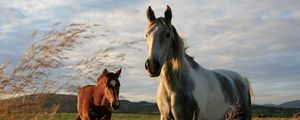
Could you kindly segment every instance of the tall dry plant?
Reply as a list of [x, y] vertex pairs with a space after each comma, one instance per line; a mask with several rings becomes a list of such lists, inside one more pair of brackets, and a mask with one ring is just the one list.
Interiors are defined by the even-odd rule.
[[244, 112], [244, 108], [242, 108], [242, 106], [240, 104], [240, 100], [238, 99], [235, 103], [235, 104], [229, 106], [229, 109], [226, 115], [226, 120], [241, 120], [240, 116], [238, 116]]
[[114, 47], [110, 47], [108, 48], [101, 49], [96, 52], [90, 56], [81, 60], [79, 63], [77, 63], [74, 67], [80, 75], [91, 80], [96, 82], [95, 79], [99, 74], [101, 70], [102, 69], [106, 68], [113, 69], [118, 69], [122, 66], [121, 61], [123, 61], [125, 58], [125, 54], [121, 53], [119, 53], [115, 55], [109, 53], [115, 49]]
[[300, 118], [300, 112], [298, 113], [293, 114], [292, 118], [290, 119], [293, 120], [299, 120]]
[[[18, 64], [14, 68], [8, 61], [0, 66], [0, 110], [0, 118], [14, 119], [18, 119], [18, 117], [22, 116], [22, 119], [27, 118], [33, 119], [37, 117], [42, 112], [46, 114], [42, 117], [45, 118], [45, 115], [52, 119], [53, 115], [48, 113], [56, 112], [58, 106], [52, 106], [55, 108], [52, 110], [44, 110], [43, 105], [46, 100], [42, 98], [44, 92], [53, 87], [54, 80], [49, 80], [49, 76], [52, 70], [58, 69], [64, 66], [63, 60], [69, 59], [65, 54], [66, 51], [72, 51], [76, 45], [80, 44], [84, 41], [94, 38], [93, 32], [91, 27], [97, 27], [100, 25], [73, 24], [63, 27], [61, 27], [57, 24], [53, 26], [53, 29], [46, 33], [39, 39], [32, 43], [30, 47], [26, 49], [24, 54], [21, 58]], [[33, 96], [28, 96], [18, 97], [18, 96], [27, 94], [36, 94]], [[34, 31], [32, 35], [36, 35], [38, 31]]]
[[132, 40], [111, 40], [108, 45], [102, 48], [100, 48], [95, 52], [87, 57], [82, 59], [75, 65], [74, 64], [74, 68], [79, 74], [79, 75], [89, 79], [95, 82], [96, 78], [99, 74], [104, 68], [114, 69], [116, 70], [122, 67], [126, 70], [126, 67], [134, 67], [132, 66], [127, 66], [125, 62], [124, 62], [127, 57], [131, 57], [125, 52], [129, 50], [134, 50], [138, 52], [142, 50], [142, 49], [134, 47], [137, 43], [145, 41], [141, 39], [134, 39]]

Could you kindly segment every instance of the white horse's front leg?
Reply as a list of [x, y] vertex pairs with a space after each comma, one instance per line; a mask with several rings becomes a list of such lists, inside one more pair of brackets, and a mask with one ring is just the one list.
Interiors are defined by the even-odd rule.
[[173, 116], [175, 120], [197, 120], [199, 115], [199, 109], [197, 104], [195, 100], [191, 97], [190, 96], [181, 94], [182, 95], [176, 95], [175, 93], [171, 95], [171, 111]]
[[171, 111], [170, 107], [169, 102], [168, 104], [167, 99], [163, 98], [165, 99], [158, 99], [163, 97], [159, 97], [157, 100], [158, 107], [160, 112], [161, 118], [161, 120], [172, 120], [170, 119], [174, 117], [170, 116], [171, 114], [171, 112], [170, 109]]
[[170, 112], [170, 108], [168, 104], [162, 100], [163, 101], [157, 102], [161, 117], [161, 120], [169, 120], [173, 117], [171, 115], [170, 117], [171, 110]]
[[169, 120], [173, 119], [173, 116], [171, 116], [170, 100], [170, 99], [167, 95], [167, 93], [161, 83], [158, 88], [157, 95], [157, 104], [160, 112], [161, 118], [161, 120]]
[[182, 112], [181, 111], [182, 109], [179, 104], [177, 100], [176, 102], [176, 94], [172, 94], [174, 95], [171, 95], [171, 111], [173, 116], [175, 120], [183, 120], [184, 118], [183, 117], [185, 116], [182, 116]]

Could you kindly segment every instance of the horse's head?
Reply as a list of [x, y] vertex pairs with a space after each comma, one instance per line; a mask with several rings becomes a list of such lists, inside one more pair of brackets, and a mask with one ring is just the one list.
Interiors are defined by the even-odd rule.
[[119, 79], [118, 79], [121, 73], [121, 69], [120, 69], [115, 73], [106, 71], [108, 70], [106, 69], [105, 68], [101, 76], [99, 76], [103, 78], [99, 79], [102, 81], [103, 80], [105, 85], [104, 94], [105, 99], [109, 102], [110, 107], [114, 108], [115, 110], [119, 108], [120, 103], [119, 102], [119, 92], [120, 84]]
[[173, 27], [171, 23], [172, 15], [171, 9], [168, 5], [163, 17], [156, 18], [154, 13], [150, 6], [149, 7], [147, 11], [147, 18], [149, 22], [149, 24], [146, 30], [145, 34], [147, 41], [148, 57], [145, 63], [145, 69], [147, 70], [150, 77], [156, 77], [160, 75], [161, 70], [164, 63], [167, 59], [174, 51], [173, 49], [177, 49], [173, 47], [175, 35]]

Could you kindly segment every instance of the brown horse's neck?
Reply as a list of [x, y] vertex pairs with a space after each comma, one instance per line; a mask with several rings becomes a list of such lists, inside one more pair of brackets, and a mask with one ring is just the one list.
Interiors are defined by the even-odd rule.
[[97, 106], [104, 106], [105, 104], [106, 99], [104, 95], [105, 93], [104, 94], [105, 90], [105, 80], [100, 80], [96, 86], [94, 88], [94, 92], [93, 96], [94, 104]]

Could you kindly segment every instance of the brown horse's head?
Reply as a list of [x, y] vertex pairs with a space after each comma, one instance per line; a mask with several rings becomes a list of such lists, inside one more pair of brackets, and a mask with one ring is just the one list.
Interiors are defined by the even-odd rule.
[[[102, 81], [103, 81], [104, 87], [105, 85], [104, 92], [104, 99], [109, 102], [110, 107], [112, 107], [114, 109], [118, 109], [120, 104], [119, 101], [119, 92], [120, 84], [119, 79], [118, 79], [121, 73], [121, 69], [114, 73], [112, 72], [108, 72], [105, 68], [102, 74], [98, 79], [98, 81]], [[99, 83], [101, 82], [97, 82]]]

